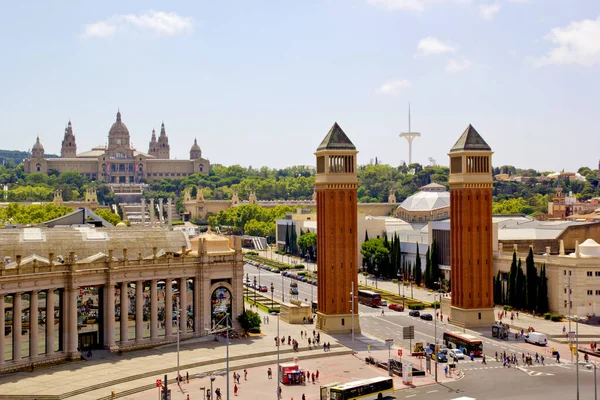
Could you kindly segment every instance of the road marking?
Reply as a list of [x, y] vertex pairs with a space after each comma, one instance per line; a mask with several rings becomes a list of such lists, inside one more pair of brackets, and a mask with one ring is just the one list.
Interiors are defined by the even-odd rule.
[[430, 393], [434, 393], [439, 391], [437, 390], [434, 390], [426, 392], [429, 394]]
[[414, 394], [406, 396], [406, 398], [409, 398], [417, 396], [415, 395], [417, 394]]

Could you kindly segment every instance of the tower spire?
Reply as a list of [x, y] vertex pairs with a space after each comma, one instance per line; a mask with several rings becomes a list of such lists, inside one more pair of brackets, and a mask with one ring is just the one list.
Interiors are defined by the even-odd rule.
[[410, 102], [409, 100], [408, 109], [408, 132], [411, 132], [411, 109]]

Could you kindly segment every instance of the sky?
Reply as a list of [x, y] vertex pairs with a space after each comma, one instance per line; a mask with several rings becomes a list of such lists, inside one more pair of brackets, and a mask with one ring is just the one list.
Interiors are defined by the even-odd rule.
[[171, 146], [171, 158], [187, 159], [195, 137], [205, 158], [220, 164], [280, 168], [293, 165], [315, 165], [314, 151], [336, 120], [359, 150], [358, 163], [363, 164], [375, 159], [395, 166], [408, 159], [408, 144], [398, 135], [408, 129], [408, 103], [412, 111], [412, 130], [422, 133], [413, 143], [413, 162], [448, 165], [448, 151], [468, 125], [472, 124], [494, 150], [493, 164], [548, 171], [598, 168], [600, 127], [600, 0], [201, 0], [169, 2], [120, 0], [40, 2], [24, 0], [4, 3], [0, 19], [1, 76], [0, 109], [3, 149], [29, 150], [38, 135], [47, 153], [59, 153], [66, 123], [71, 119], [79, 153], [104, 143], [119, 108], [135, 148], [146, 153], [152, 130], [164, 121]]

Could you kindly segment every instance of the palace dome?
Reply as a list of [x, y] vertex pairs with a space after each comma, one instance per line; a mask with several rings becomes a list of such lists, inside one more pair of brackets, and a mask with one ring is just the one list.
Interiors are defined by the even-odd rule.
[[44, 148], [39, 139], [39, 136], [38, 136], [35, 143], [32, 148], [32, 152], [34, 150], [41, 150], [43, 153], [44, 149]]
[[201, 151], [201, 150], [198, 144], [197, 145], [197, 140], [195, 137], [194, 142], [194, 143], [191, 148], [190, 151]]
[[128, 129], [125, 124], [121, 121], [121, 115], [120, 110], [117, 114], [117, 118], [115, 123], [111, 126], [109, 133], [109, 137], [112, 136], [116, 136], [129, 135], [129, 133]]

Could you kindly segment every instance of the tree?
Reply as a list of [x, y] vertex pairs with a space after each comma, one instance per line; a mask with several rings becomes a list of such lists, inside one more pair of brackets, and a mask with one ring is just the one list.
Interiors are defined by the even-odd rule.
[[290, 252], [295, 255], [297, 255], [297, 235], [294, 222], [292, 222], [290, 234], [290, 244], [291, 248]]
[[517, 268], [516, 287], [516, 291], [515, 302], [514, 307], [520, 309], [524, 309], [526, 305], [526, 278], [524, 273], [523, 273], [521, 260], [519, 258]]
[[414, 268], [415, 272], [414, 274], [415, 278], [415, 283], [417, 286], [421, 286], [422, 278], [421, 260], [419, 252], [419, 247], [417, 242], [417, 244], [416, 259]]
[[376, 276], [380, 276], [381, 272], [382, 272], [381, 267], [384, 262], [389, 259], [389, 251], [384, 244], [384, 240], [380, 238], [376, 238], [362, 243], [361, 248], [361, 253], [363, 258], [367, 260], [368, 269], [370, 273], [375, 273], [375, 266], [379, 267]]
[[[298, 239], [298, 245], [303, 256], [307, 256], [308, 255], [312, 258], [316, 248], [317, 244], [317, 234], [315, 233], [308, 232], [301, 235]], [[364, 263], [364, 258], [363, 261]]]
[[105, 220], [114, 226], [116, 226], [120, 221], [121, 223], [121, 219], [119, 215], [114, 213], [109, 209], [97, 209], [93, 211], [93, 212], [97, 215]]
[[245, 310], [245, 312], [239, 315], [237, 319], [243, 329], [247, 332], [253, 330], [257, 333], [260, 333], [261, 318], [259, 314], [253, 311], [249, 310]]
[[244, 230], [245, 234], [252, 236], [259, 236], [264, 237], [268, 239], [275, 236], [275, 223], [271, 222], [265, 222], [254, 220], [249, 220], [244, 226]]
[[36, 204], [21, 206], [17, 203], [11, 203], [5, 207], [0, 209], [0, 225], [11, 224], [35, 224], [54, 219], [60, 217], [73, 211], [73, 208], [62, 206], [57, 206], [51, 203], [45, 204]]
[[369, 231], [365, 230], [365, 238], [364, 240], [365, 242], [369, 240], [368, 232]]
[[539, 282], [538, 292], [537, 311], [538, 314], [542, 314], [548, 312], [548, 290], [546, 272], [546, 265], [544, 264], [541, 269], [540, 273]]
[[503, 293], [501, 273], [502, 272], [498, 271], [497, 276], [493, 278], [494, 280], [494, 303], [497, 304], [503, 304]]
[[430, 257], [431, 257], [430, 265], [431, 273], [430, 271], [431, 286], [434, 290], [441, 289], [437, 284], [441, 277], [438, 259], [438, 253], [436, 241], [434, 238], [431, 245], [431, 253]]
[[516, 308], [517, 288], [517, 259], [516, 250], [514, 250], [509, 274], [508, 291], [508, 304]]
[[424, 274], [423, 278], [425, 287], [427, 288], [431, 288], [432, 286], [432, 280], [431, 259], [431, 254], [430, 247], [428, 247], [426, 253], [425, 257], [426, 261], [426, 265]]
[[538, 286], [538, 280], [537, 271], [534, 260], [533, 248], [531, 246], [529, 249], [529, 253], [526, 259], [526, 309], [533, 311], [537, 310]]

